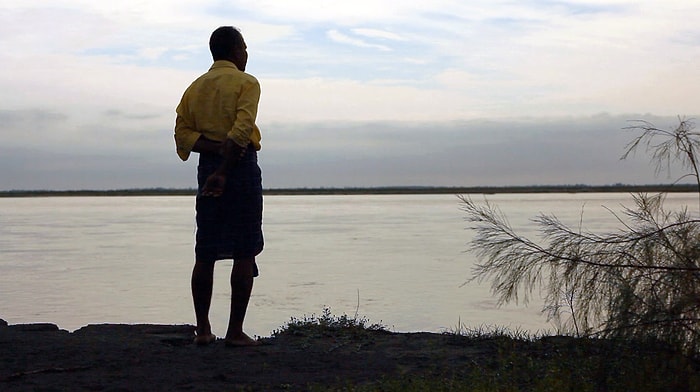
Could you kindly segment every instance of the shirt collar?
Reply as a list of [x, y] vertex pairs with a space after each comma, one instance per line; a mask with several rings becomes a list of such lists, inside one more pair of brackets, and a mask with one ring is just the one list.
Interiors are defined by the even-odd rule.
[[213, 64], [210, 69], [211, 70], [219, 68], [232, 68], [237, 70], [238, 69], [234, 63], [230, 61], [226, 60], [218, 60], [213, 63]]

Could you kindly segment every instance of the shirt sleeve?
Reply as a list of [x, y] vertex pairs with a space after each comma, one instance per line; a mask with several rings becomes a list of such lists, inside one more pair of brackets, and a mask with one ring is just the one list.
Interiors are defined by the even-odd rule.
[[260, 95], [260, 86], [258, 81], [253, 78], [253, 82], [247, 84], [241, 93], [238, 100], [238, 105], [236, 109], [236, 117], [232, 129], [228, 132], [227, 137], [231, 139], [237, 144], [242, 147], [246, 147], [251, 141], [251, 136], [256, 128], [255, 121], [257, 114]]
[[188, 159], [196, 141], [200, 138], [201, 134], [193, 129], [187, 119], [187, 107], [184, 96], [183, 99], [176, 109], [177, 114], [175, 128], [175, 140], [177, 153], [181, 160], [185, 161]]

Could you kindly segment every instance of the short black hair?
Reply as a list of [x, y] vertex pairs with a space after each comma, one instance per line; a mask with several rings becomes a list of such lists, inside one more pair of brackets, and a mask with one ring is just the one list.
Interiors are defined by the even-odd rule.
[[244, 41], [240, 30], [232, 26], [223, 26], [216, 29], [212, 34], [209, 41], [209, 45], [212, 56], [215, 61], [229, 59], [234, 49], [244, 45]]

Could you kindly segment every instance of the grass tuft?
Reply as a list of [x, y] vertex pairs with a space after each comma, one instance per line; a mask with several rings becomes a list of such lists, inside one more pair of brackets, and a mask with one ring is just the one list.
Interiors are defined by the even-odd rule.
[[300, 318], [292, 317], [289, 322], [279, 329], [272, 332], [272, 337], [277, 337], [286, 335], [315, 337], [337, 335], [339, 334], [356, 336], [378, 331], [383, 331], [388, 332], [386, 326], [376, 323], [372, 323], [365, 317], [351, 317], [345, 314], [339, 316], [333, 315], [329, 307], [324, 307], [321, 315], [316, 315], [304, 316]]

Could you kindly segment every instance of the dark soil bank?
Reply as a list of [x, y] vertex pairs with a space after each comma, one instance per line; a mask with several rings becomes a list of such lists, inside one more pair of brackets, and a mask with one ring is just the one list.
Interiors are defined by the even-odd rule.
[[[638, 377], [640, 384], [653, 387], [655, 382], [666, 383], [657, 390], [697, 390], [697, 363], [692, 361], [680, 363], [681, 373], [676, 368], [660, 369], [675, 355], [656, 352], [612, 355], [620, 350], [607, 348], [605, 342], [559, 337], [542, 338], [535, 341], [525, 341], [502, 337], [468, 337], [451, 334], [416, 333], [394, 333], [381, 330], [294, 330], [264, 339], [264, 345], [242, 348], [226, 347], [222, 340], [203, 347], [193, 345], [193, 327], [188, 325], [90, 325], [70, 333], [50, 324], [7, 325], [0, 323], [0, 391], [236, 391], [286, 391], [323, 390], [337, 387], [370, 390], [376, 385], [426, 379], [433, 385], [452, 385], [463, 386], [441, 390], [461, 390], [477, 381], [486, 385], [504, 385], [508, 387], [483, 388], [478, 390], [533, 390], [533, 386], [546, 382], [548, 377], [559, 376], [551, 385], [569, 385], [565, 390], [579, 390], [571, 387], [587, 381], [596, 390], [621, 390], [612, 387], [620, 380], [629, 382], [623, 378]], [[654, 371], [641, 370], [647, 363]], [[640, 363], [630, 363], [628, 358], [637, 358]], [[620, 376], [621, 369], [628, 374]], [[495, 384], [487, 382], [498, 379]]]
[[309, 385], [345, 385], [377, 380], [383, 377], [469, 362], [471, 356], [489, 355], [490, 347], [470, 347], [454, 336], [435, 334], [398, 334], [375, 330], [355, 339], [349, 336], [300, 336], [284, 335], [265, 340], [263, 345], [255, 347], [226, 347], [221, 340], [203, 348], [192, 344], [193, 327], [188, 325], [90, 325], [71, 333], [58, 329], [54, 324], [26, 324], [0, 327], [0, 391], [38, 390], [52, 391], [75, 390], [114, 391], [135, 390], [306, 390]]

